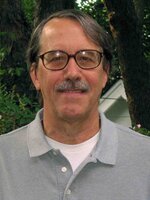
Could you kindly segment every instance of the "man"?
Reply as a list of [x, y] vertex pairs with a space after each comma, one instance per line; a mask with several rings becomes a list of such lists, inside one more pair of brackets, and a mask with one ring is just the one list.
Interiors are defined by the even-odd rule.
[[134, 132], [127, 128], [122, 127], [109, 121], [103, 114], [98, 111], [99, 98], [103, 89], [106, 84], [111, 66], [111, 49], [109, 36], [95, 21], [88, 16], [78, 11], [72, 10], [66, 10], [54, 14], [47, 19], [41, 22], [32, 35], [27, 54], [30, 75], [36, 90], [41, 93], [43, 102], [43, 109], [38, 112], [35, 120], [28, 125], [5, 135], [1, 136], [0, 141], [0, 200], [69, 200], [150, 200], [150, 147], [149, 138]]

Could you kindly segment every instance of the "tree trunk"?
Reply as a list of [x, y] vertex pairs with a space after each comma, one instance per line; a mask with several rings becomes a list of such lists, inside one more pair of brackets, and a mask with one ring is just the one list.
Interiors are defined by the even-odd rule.
[[142, 22], [144, 15], [144, 9], [150, 7], [150, 1], [146, 0], [133, 0], [135, 7], [135, 11], [136, 9], [137, 16], [139, 16], [139, 18]]
[[[13, 86], [14, 87], [15, 87], [17, 92], [22, 93], [27, 89], [25, 88], [29, 88], [29, 82], [27, 69], [25, 60], [26, 48], [28, 43], [29, 35], [31, 28], [29, 24], [27, 22], [22, 9], [21, 1], [19, 0], [1, 0], [0, 7], [0, 13], [1, 17], [0, 22], [0, 32], [1, 30], [0, 39], [0, 47], [4, 55], [3, 58], [1, 55], [0, 60], [1, 70], [4, 72], [3, 77], [1, 74], [0, 78], [1, 84], [4, 84], [8, 90], [11, 90]], [[21, 80], [24, 79], [24, 81]]]
[[111, 0], [105, 0], [106, 5], [110, 22], [110, 27], [118, 49], [119, 63], [120, 61], [121, 71], [123, 78], [125, 89], [127, 95], [129, 110], [133, 126], [140, 124], [144, 128], [150, 129], [150, 66], [144, 57], [142, 39], [142, 26], [139, 22], [136, 11], [134, 4], [131, 0], [117, 0], [119, 1]]
[[59, 11], [65, 9], [73, 9], [75, 6], [75, 0], [37, 0], [37, 4], [35, 14], [35, 25], [39, 23], [42, 19], [46, 18], [46, 17], [54, 12]]

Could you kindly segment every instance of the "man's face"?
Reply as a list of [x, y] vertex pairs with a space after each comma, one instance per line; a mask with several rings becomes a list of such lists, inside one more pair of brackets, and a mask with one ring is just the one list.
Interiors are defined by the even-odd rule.
[[[94, 117], [98, 112], [98, 102], [101, 92], [107, 81], [107, 73], [103, 70], [102, 63], [96, 68], [88, 70], [82, 69], [75, 62], [74, 58], [70, 58], [70, 59], [67, 65], [64, 69], [57, 71], [53, 71], [49, 70], [44, 67], [41, 59], [39, 59], [38, 68], [36, 69], [31, 67], [31, 71], [30, 74], [33, 82], [37, 90], [41, 91], [43, 99], [44, 112], [47, 117], [52, 118], [56, 120], [60, 119], [69, 121], [74, 120], [83, 119], [89, 116], [89, 115]], [[39, 54], [42, 54], [48, 51], [57, 50], [61, 50], [66, 52], [69, 54], [74, 54], [78, 51], [84, 49], [91, 49], [101, 51], [103, 50], [96, 45], [86, 36], [79, 23], [73, 20], [69, 19], [56, 19], [56, 18], [49, 21], [45, 26], [42, 32], [40, 43], [40, 50]], [[84, 84], [89, 88], [83, 92], [82, 90], [69, 89], [62, 91], [58, 90], [59, 86], [65, 81], [67, 82], [70, 81], [76, 82]]]

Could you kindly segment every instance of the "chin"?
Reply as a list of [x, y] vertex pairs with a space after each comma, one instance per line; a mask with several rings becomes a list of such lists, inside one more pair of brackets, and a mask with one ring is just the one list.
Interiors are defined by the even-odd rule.
[[61, 112], [61, 118], [68, 121], [74, 121], [82, 119], [85, 115], [88, 116], [85, 114], [86, 113], [80, 110], [79, 112], [77, 109], [73, 109], [69, 110], [65, 109], [65, 110]]

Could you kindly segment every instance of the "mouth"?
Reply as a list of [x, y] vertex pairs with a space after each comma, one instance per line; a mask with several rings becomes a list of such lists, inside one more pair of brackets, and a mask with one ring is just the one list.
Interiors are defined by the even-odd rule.
[[60, 89], [62, 90], [58, 90], [58, 92], [63, 93], [86, 93], [88, 91], [84, 89]]

